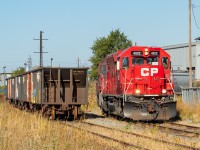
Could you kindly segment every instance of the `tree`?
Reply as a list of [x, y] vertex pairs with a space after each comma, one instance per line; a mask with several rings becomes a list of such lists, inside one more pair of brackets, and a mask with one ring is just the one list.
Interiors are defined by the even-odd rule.
[[92, 50], [93, 55], [90, 59], [91, 63], [92, 63], [90, 75], [90, 79], [93, 80], [97, 80], [98, 78], [98, 69], [97, 71], [98, 65], [102, 59], [104, 59], [108, 54], [116, 52], [118, 50], [123, 50], [131, 46], [132, 46], [132, 42], [126, 38], [128, 37], [123, 34], [125, 33], [121, 33], [119, 29], [114, 30], [116, 31], [111, 31], [109, 35], [106, 37], [101, 37], [96, 39], [93, 44], [91, 48]]
[[25, 68], [21, 67], [17, 68], [16, 70], [12, 71], [12, 76], [17, 76], [15, 75], [23, 74], [25, 72]]

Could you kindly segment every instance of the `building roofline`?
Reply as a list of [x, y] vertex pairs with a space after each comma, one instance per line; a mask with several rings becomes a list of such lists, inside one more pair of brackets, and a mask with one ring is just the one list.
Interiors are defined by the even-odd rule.
[[[179, 44], [173, 45], [165, 46], [161, 47], [165, 50], [168, 50], [173, 49], [182, 48], [189, 47], [189, 44], [188, 43], [182, 43], [184, 44]], [[197, 46], [195, 45], [200, 44], [200, 42], [192, 42], [192, 47]]]

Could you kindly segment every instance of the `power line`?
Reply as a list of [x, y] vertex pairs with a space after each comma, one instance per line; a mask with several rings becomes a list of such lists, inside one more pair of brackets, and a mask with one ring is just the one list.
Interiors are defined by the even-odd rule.
[[195, 6], [193, 3], [192, 8], [192, 12], [193, 16], [197, 29], [200, 29], [200, 27], [199, 27], [197, 22], [196, 19], [195, 14], [193, 8], [200, 7], [200, 6]]

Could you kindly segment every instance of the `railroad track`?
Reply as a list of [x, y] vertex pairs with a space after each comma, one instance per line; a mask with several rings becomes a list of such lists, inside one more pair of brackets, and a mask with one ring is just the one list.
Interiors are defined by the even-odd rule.
[[[87, 122], [67, 122], [66, 124], [69, 126], [86, 131], [91, 133], [97, 136], [120, 143], [120, 144], [125, 146], [132, 147], [140, 149], [149, 149], [148, 144], [143, 144], [147, 142], [147, 141], [151, 141], [155, 143], [155, 145], [159, 145], [157, 146], [159, 147], [161, 143], [162, 145], [164, 142], [165, 148], [170, 149], [174, 148], [174, 146], [178, 148], [196, 150], [200, 150], [200, 148], [197, 148], [181, 144], [174, 143], [166, 140], [158, 139], [135, 133], [131, 132], [124, 131], [117, 129], [104, 126]], [[111, 133], [113, 134], [108, 134]]]
[[193, 138], [191, 137], [196, 138], [200, 137], [200, 127], [190, 126], [191, 125], [186, 125], [175, 123], [167, 123], [169, 124], [159, 125], [159, 128], [163, 128], [171, 131], [172, 132], [176, 133], [174, 134], [179, 134], [179, 135], [188, 137]]
[[[85, 128], [85, 127], [86, 124], [92, 126], [90, 125], [98, 127], [100, 127], [96, 125], [83, 122], [66, 122], [65, 124], [73, 128], [74, 128], [88, 132], [96, 136], [109, 140], [113, 141], [122, 145], [126, 147], [128, 147], [136, 149], [150, 150], [150, 149], [138, 146], [138, 145], [126, 142], [122, 140], [114, 138], [110, 136], [106, 135], [104, 135], [95, 131], [90, 130]], [[85, 125], [83, 125], [84, 123]]]
[[144, 128], [155, 128], [159, 131], [165, 132], [166, 133], [170, 133], [170, 134], [182, 137], [185, 137], [191, 139], [195, 138], [199, 138], [200, 136], [200, 127], [196, 127], [192, 126], [179, 124], [175, 123], [169, 123], [161, 124], [163, 123], [156, 124], [150, 123], [138, 122], [136, 123], [129, 119], [124, 121], [127, 121], [134, 124], [134, 125]]
[[148, 127], [146, 126], [153, 128], [157, 128], [157, 130], [164, 132], [169, 133], [173, 135], [184, 137], [191, 139], [198, 138], [200, 137], [200, 127], [197, 127], [186, 125], [174, 123], [159, 124], [155, 124], [149, 123], [151, 124], [143, 123], [138, 124], [143, 127]]

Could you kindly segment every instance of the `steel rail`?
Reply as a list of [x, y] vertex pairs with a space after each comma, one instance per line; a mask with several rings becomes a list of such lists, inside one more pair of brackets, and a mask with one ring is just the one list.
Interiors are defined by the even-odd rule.
[[[67, 122], [65, 122], [66, 125], [73, 128], [80, 130], [83, 130], [84, 131], [92, 134], [99, 137], [113, 141], [125, 146], [132, 147], [145, 150], [149, 150], [151, 149], [144, 148], [137, 145], [136, 145], [123, 141], [110, 137], [97, 133], [86, 129], [82, 128], [79, 126], [80, 127], [74, 126], [74, 125]], [[86, 122], [82, 122], [80, 123], [84, 123]]]
[[[175, 123], [168, 123], [170, 124], [162, 125], [158, 125], [158, 128], [161, 130], [166, 130], [166, 129], [170, 131], [173, 131], [174, 133], [181, 134], [187, 137], [190, 137], [191, 139], [191, 136], [189, 136], [187, 135], [192, 135], [192, 137], [200, 137], [198, 136], [200, 136], [200, 132], [198, 132], [194, 130], [198, 130], [200, 131], [200, 127], [196, 127], [192, 126], [179, 124]], [[187, 129], [184, 129], [185, 128]]]
[[100, 125], [87, 122], [83, 121], [85, 122], [82, 121], [82, 123], [85, 123], [92, 126], [95, 126], [108, 129], [115, 131], [121, 132], [126, 134], [133, 135], [139, 137], [140, 137], [151, 140], [156, 141], [161, 143], [165, 143], [169, 145], [172, 145], [182, 148], [194, 150], [200, 150], [200, 148], [198, 148], [192, 147], [187, 145], [179, 144], [165, 140], [163, 140], [147, 136], [131, 132], [122, 131], [122, 130], [114, 128], [112, 128]]

